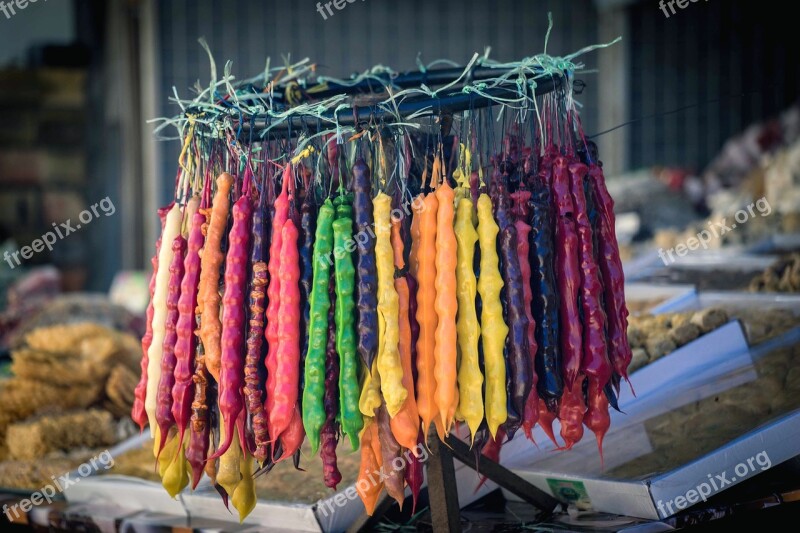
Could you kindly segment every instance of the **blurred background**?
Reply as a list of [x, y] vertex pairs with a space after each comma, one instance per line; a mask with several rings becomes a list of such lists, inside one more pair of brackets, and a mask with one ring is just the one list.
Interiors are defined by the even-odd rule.
[[[580, 56], [586, 67], [575, 86], [585, 131], [598, 146], [616, 208], [617, 235], [624, 263], [630, 323], [628, 333], [637, 390], [652, 408], [628, 411], [627, 427], [615, 418], [613, 440], [606, 440], [606, 465], [598, 463], [594, 439], [584, 439], [583, 453], [552, 454], [542, 434], [536, 450], [521, 438], [504, 449], [504, 463], [535, 480], [538, 471], [632, 479], [638, 488], [646, 475], [671, 471], [794, 409], [795, 432], [800, 428], [800, 295], [800, 265], [800, 51], [793, 17], [772, 4], [740, 0], [491, 0], [335, 0], [345, 6], [323, 16], [315, 0], [0, 0], [0, 489], [29, 490], [74, 468], [91, 453], [117, 444], [117, 468], [108, 472], [155, 480], [151, 451], [125, 443], [140, 433], [128, 416], [138, 380], [150, 264], [158, 229], [157, 208], [171, 202], [180, 145], [169, 128], [155, 134], [156, 119], [182, 113], [174, 98], [191, 99], [212, 77], [208, 55], [197, 40], [207, 40], [220, 77], [228, 59], [238, 81], [263, 73], [266, 65], [288, 65], [309, 57], [318, 74], [343, 79], [379, 64], [403, 73], [445, 58], [464, 66], [476, 52], [502, 62], [545, 53], [562, 57], [594, 44], [622, 41]], [[309, 504], [332, 493], [320, 484], [319, 461], [308, 461], [310, 476], [299, 476], [286, 463], [260, 482], [258, 498]], [[735, 506], [752, 497], [800, 501], [798, 439], [786, 438], [794, 462], [725, 500]], [[741, 227], [672, 265], [656, 254], [679, 246], [749, 204], [760, 206]], [[47, 232], [60, 231], [68, 220], [75, 229], [49, 247], [29, 248]], [[47, 441], [38, 433], [42, 416], [58, 413], [58, 436]], [[346, 483], [356, 478], [358, 455], [342, 460]], [[483, 510], [509, 509], [496, 491]], [[513, 507], [505, 518], [517, 529], [525, 510]], [[794, 496], [784, 498], [780, 483], [793, 483]], [[158, 492], [153, 502], [179, 505]], [[554, 26], [546, 41], [549, 12]], [[628, 509], [598, 509], [624, 515]]]

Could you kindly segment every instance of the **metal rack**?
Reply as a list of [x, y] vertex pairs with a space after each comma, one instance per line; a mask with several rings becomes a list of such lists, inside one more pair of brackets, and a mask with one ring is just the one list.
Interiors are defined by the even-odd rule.
[[[317, 98], [323, 98], [341, 94], [372, 93], [377, 89], [382, 90], [387, 86], [395, 87], [401, 89], [419, 87], [424, 84], [429, 87], [443, 86], [453, 82], [462, 76], [464, 68], [459, 67], [420, 71], [410, 71], [393, 77], [387, 73], [373, 75], [353, 84], [341, 84], [330, 80], [320, 81], [315, 85], [306, 89], [307, 93]], [[476, 66], [471, 69], [464, 78], [465, 83], [493, 78], [509, 71], [501, 68]]]
[[[467, 444], [452, 435], [444, 442], [440, 441], [435, 431], [431, 431], [428, 444], [431, 454], [427, 466], [428, 494], [434, 531], [461, 531], [457, 484], [455, 475], [454, 458], [479, 472], [484, 476], [547, 514], [553, 512], [560, 502], [497, 463], [470, 449]], [[477, 67], [464, 76], [464, 84], [451, 88], [435, 98], [425, 97], [409, 99], [399, 103], [394, 114], [375, 104], [360, 106], [353, 101], [349, 112], [331, 113], [324, 118], [341, 125], [360, 127], [369, 122], [394, 121], [396, 116], [445, 115], [497, 105], [492, 97], [507, 97], [517, 95], [519, 88], [514, 80], [484, 90], [482, 95], [462, 92], [462, 88], [471, 81], [499, 76], [508, 70], [484, 67]], [[421, 86], [447, 86], [460, 78], [464, 69], [450, 68], [421, 72], [410, 72], [391, 79], [385, 74], [385, 84], [380, 89], [390, 86], [404, 88]], [[373, 78], [351, 85], [323, 81], [324, 89], [306, 91], [306, 95], [320, 98], [339, 94], [355, 95], [374, 94], [379, 85]], [[324, 120], [305, 120], [301, 117], [292, 117], [270, 127], [270, 132], [279, 135], [290, 135], [300, 131], [315, 131]], [[394, 501], [385, 494], [378, 503], [372, 516], [362, 515], [351, 527], [349, 532], [371, 531], [391, 507]], [[531, 89], [537, 97], [563, 88], [567, 73], [560, 77], [542, 75], [538, 72], [535, 88]], [[269, 126], [266, 119], [254, 119], [241, 126], [259, 129]]]
[[[438, 69], [424, 72], [418, 71], [406, 73], [392, 79], [385, 75], [386, 83], [381, 87], [375, 79], [367, 79], [352, 85], [343, 85], [331, 82], [320, 84], [326, 88], [315, 92], [308, 91], [305, 96], [313, 99], [342, 94], [353, 96], [354, 100], [350, 105], [350, 114], [346, 111], [332, 112], [323, 115], [323, 120], [309, 119], [302, 116], [291, 116], [273, 125], [269, 119], [257, 117], [253, 120], [245, 120], [240, 124], [245, 131], [254, 126], [258, 130], [270, 127], [270, 133], [279, 136], [294, 135], [302, 131], [315, 132], [321, 123], [329, 128], [333, 122], [343, 126], [362, 126], [370, 121], [381, 122], [393, 122], [395, 117], [450, 114], [485, 108], [497, 104], [492, 98], [512, 97], [519, 94], [517, 84], [512, 80], [484, 90], [483, 94], [465, 93], [461, 90], [471, 81], [487, 79], [505, 74], [509, 69], [475, 67], [464, 78], [464, 83], [450, 89], [440, 96], [434, 98], [428, 97], [410, 98], [398, 104], [394, 113], [376, 104], [358, 105], [358, 96], [375, 95], [378, 88], [383, 92], [387, 86], [403, 88], [418, 87], [424, 83], [427, 87], [445, 86], [459, 79], [464, 71], [458, 68]], [[535, 70], [531, 77], [538, 76], [534, 93], [539, 96], [552, 92], [563, 87], [566, 73], [562, 77], [542, 76], [543, 71]]]
[[[357, 130], [370, 123], [392, 122], [398, 117], [441, 116], [498, 105], [493, 99], [520, 95], [516, 79], [483, 89], [481, 94], [461, 90], [472, 81], [494, 78], [508, 72], [507, 68], [475, 67], [465, 74], [462, 68], [452, 68], [410, 72], [391, 78], [388, 74], [380, 75], [349, 85], [325, 81], [299, 92], [307, 102], [344, 93], [353, 97], [349, 111], [331, 112], [320, 119], [316, 117], [310, 119], [301, 115], [288, 117], [273, 125], [268, 118], [253, 117], [238, 123], [242, 130], [270, 128], [270, 134], [279, 137], [295, 136], [302, 131], [314, 132], [333, 123], [343, 126], [355, 126]], [[484, 476], [547, 514], [551, 513], [559, 504], [557, 500], [497, 463], [470, 449], [467, 444], [450, 435], [445, 442], [440, 441], [435, 431], [431, 431], [428, 446], [431, 452], [427, 467], [428, 493], [434, 531], [461, 531], [459, 515], [458, 492], [453, 458], [480, 472]], [[387, 96], [386, 87], [409, 88], [424, 84], [428, 87], [444, 87], [463, 77], [464, 81], [434, 97], [409, 98], [399, 104], [392, 112], [373, 102], [378, 96], [382, 101]], [[542, 70], [535, 70], [528, 79], [535, 76], [538, 82], [532, 88], [526, 83], [525, 88], [539, 96], [564, 88], [567, 73], [557, 76], [544, 76]], [[372, 516], [363, 515], [349, 529], [354, 532], [371, 531], [391, 507], [393, 501], [385, 493], [378, 503]], [[364, 100], [364, 95], [373, 96], [373, 101], [365, 105], [358, 105], [359, 99]], [[277, 93], [273, 98], [283, 105], [286, 99]], [[293, 90], [289, 84], [285, 89]], [[382, 79], [383, 86], [376, 78]]]

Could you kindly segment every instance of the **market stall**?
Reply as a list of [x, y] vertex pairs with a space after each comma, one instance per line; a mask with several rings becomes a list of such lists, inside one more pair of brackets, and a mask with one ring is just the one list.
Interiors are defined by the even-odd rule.
[[[618, 117], [609, 79], [624, 85], [628, 59], [641, 60], [616, 33], [642, 17], [637, 6], [591, 6], [603, 42], [556, 56], [551, 45], [552, 15], [547, 15], [542, 52], [498, 60], [490, 47], [459, 60], [441, 59], [399, 71], [381, 63], [343, 78], [320, 74], [325, 62], [286, 56], [248, 77], [202, 37], [190, 67], [199, 79], [190, 92], [172, 86], [169, 116], [143, 116], [147, 136], [166, 142], [156, 150], [122, 127], [129, 160], [161, 152], [170, 175], [154, 170], [138, 184], [125, 183], [120, 224], [146, 245], [148, 259], [127, 246], [107, 293], [77, 293], [42, 245], [38, 264], [8, 263], [0, 322], [0, 528], [119, 531], [179, 530], [204, 531], [447, 531], [533, 528], [582, 531], [655, 531], [763, 521], [767, 530], [800, 502], [800, 145], [800, 108], [796, 103], [735, 133], [701, 172], [690, 164], [630, 169], [622, 155], [638, 145], [607, 134], [659, 115], [628, 120], [611, 129], [596, 128], [596, 118]], [[110, 6], [109, 19], [126, 36], [125, 15]], [[140, 104], [156, 98], [152, 83], [131, 97]], [[590, 63], [599, 53], [619, 61], [598, 71]], [[143, 25], [153, 30], [157, 1], [144, 10]], [[10, 259], [37, 247], [3, 244]], [[61, 233], [51, 244], [67, 250], [71, 243]], [[128, 54], [147, 66], [155, 56]], [[608, 101], [595, 98], [595, 79]], [[85, 239], [95, 251], [99, 232]], [[105, 217], [117, 212], [109, 197]]]

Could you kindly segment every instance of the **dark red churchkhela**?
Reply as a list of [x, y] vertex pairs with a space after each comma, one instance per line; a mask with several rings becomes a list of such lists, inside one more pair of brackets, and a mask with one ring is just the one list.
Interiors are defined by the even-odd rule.
[[200, 259], [199, 252], [204, 242], [202, 227], [206, 216], [196, 211], [192, 216], [189, 234], [188, 246], [184, 262], [184, 274], [181, 284], [181, 292], [178, 303], [179, 316], [176, 328], [177, 339], [175, 347], [176, 366], [174, 372], [174, 384], [172, 390], [172, 414], [177, 426], [179, 437], [179, 444], [183, 443], [184, 433], [189, 423], [194, 390], [192, 383], [194, 372], [196, 338], [194, 334], [195, 315], [198, 293], [198, 286], [200, 275]]
[[608, 327], [608, 352], [616, 375], [628, 380], [627, 370], [632, 358], [632, 353], [627, 340], [627, 320], [628, 314], [624, 292], [624, 276], [615, 231], [614, 202], [606, 187], [602, 167], [597, 164], [591, 164], [589, 171], [597, 209], [600, 215], [598, 223], [599, 227], [597, 238], [599, 253], [598, 261], [603, 282], [605, 307]]
[[169, 268], [170, 273], [167, 300], [167, 309], [161, 366], [161, 375], [158, 386], [157, 399], [156, 419], [160, 432], [160, 439], [158, 449], [159, 455], [165, 444], [170, 430], [175, 422], [172, 413], [172, 389], [175, 381], [174, 370], [177, 362], [174, 349], [177, 341], [177, 333], [176, 328], [179, 316], [178, 302], [180, 297], [180, 286], [184, 271], [184, 255], [186, 248], [186, 239], [179, 234], [172, 243], [173, 258]]
[[597, 264], [594, 257], [594, 248], [591, 225], [589, 219], [583, 181], [588, 169], [581, 163], [572, 163], [569, 168], [571, 177], [571, 190], [575, 211], [575, 215], [579, 244], [579, 254], [581, 270], [580, 300], [582, 307], [583, 331], [583, 356], [581, 364], [581, 372], [591, 380], [595, 380], [601, 390], [611, 377], [612, 369], [607, 355], [606, 340], [606, 317], [602, 305], [602, 297], [603, 289]]
[[247, 282], [247, 264], [251, 225], [252, 207], [248, 196], [244, 193], [233, 206], [233, 225], [229, 234], [229, 245], [225, 265], [225, 288], [223, 298], [222, 333], [221, 343], [222, 351], [218, 401], [222, 422], [225, 426], [225, 438], [211, 459], [215, 459], [224, 454], [232, 444], [234, 428], [238, 431], [241, 448], [246, 452], [247, 442], [244, 430], [244, 401], [243, 394], [245, 358], [243, 349], [245, 329], [245, 297]]
[[336, 450], [338, 439], [338, 424], [337, 419], [339, 407], [339, 357], [336, 351], [335, 320], [335, 272], [331, 271], [328, 292], [330, 303], [328, 314], [328, 325], [325, 366], [325, 390], [323, 400], [326, 418], [320, 434], [320, 455], [323, 466], [323, 480], [326, 486], [333, 489], [341, 482], [342, 476], [338, 468]]
[[556, 260], [556, 276], [560, 299], [559, 326], [563, 376], [567, 386], [572, 388], [580, 371], [582, 355], [582, 327], [578, 305], [578, 300], [581, 277], [578, 255], [579, 244], [576, 230], [574, 205], [570, 191], [570, 181], [567, 158], [559, 156], [554, 159], [552, 188], [553, 198], [556, 209], [556, 236], [555, 240]]

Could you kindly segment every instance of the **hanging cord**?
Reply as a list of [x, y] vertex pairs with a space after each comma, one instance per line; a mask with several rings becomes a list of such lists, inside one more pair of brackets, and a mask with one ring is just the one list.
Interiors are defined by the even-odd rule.
[[381, 75], [387, 74], [390, 80], [396, 78], [399, 74], [398, 72], [389, 67], [378, 64], [363, 72], [355, 75], [348, 80], [325, 76], [318, 76], [317, 82], [321, 88], [315, 91], [313, 86], [308, 92], [310, 94], [326, 89], [325, 84], [332, 83], [345, 87], [352, 87], [358, 85], [367, 80], [375, 80], [382, 88], [385, 84], [385, 79]]
[[[209, 111], [223, 112], [225, 107], [233, 108], [242, 111], [245, 97], [239, 96], [231, 82], [233, 78], [230, 74], [230, 62], [226, 66], [226, 74], [222, 80], [212, 82], [212, 87], [200, 94], [198, 98], [210, 91], [218, 96], [216, 88], [221, 85], [225, 85], [236, 102], [235, 105], [224, 106], [213, 101], [205, 103], [197, 99], [190, 101], [175, 99], [184, 110], [188, 107], [200, 107]], [[457, 78], [445, 86], [433, 91], [423, 84], [420, 89], [407, 89], [391, 95], [388, 99], [378, 104], [380, 106], [390, 103], [396, 107], [396, 99], [399, 98], [401, 102], [410, 95], [423, 94], [435, 99], [441, 93], [460, 83], [465, 78], [480, 58], [482, 64], [488, 60], [475, 53], [468, 64]], [[503, 67], [514, 66], [516, 69], [498, 77], [470, 87], [469, 85], [462, 90], [466, 92], [473, 92], [486, 96], [484, 89], [496, 87], [505, 82], [515, 73], [519, 78], [523, 70], [534, 72], [530, 67], [531, 61], [543, 65], [552, 63], [556, 60], [543, 61], [542, 56], [538, 56], [534, 59], [529, 58], [518, 63], [502, 65]], [[330, 107], [337, 106], [347, 95], [335, 95], [316, 104], [304, 104], [282, 112], [266, 111], [277, 119], [285, 119], [293, 115], [308, 114], [313, 116], [318, 112], [326, 112]], [[520, 101], [520, 98], [505, 98], [490, 96], [493, 101], [509, 104]], [[165, 122], [168, 126], [181, 118], [173, 119], [158, 118], [153, 120]], [[220, 97], [218, 101], [224, 101], [227, 97]], [[216, 73], [216, 68], [212, 66], [212, 72]]]
[[723, 95], [719, 97], [702, 102], [691, 104], [667, 111], [643, 116], [626, 121], [615, 126], [587, 136], [587, 139], [593, 139], [612, 132], [627, 126], [653, 119], [680, 113], [688, 110], [707, 106], [710, 104], [715, 104], [756, 95], [764, 94], [768, 90], [777, 86], [774, 84], [763, 86], [760, 90]]
[[[199, 43], [209, 57], [211, 79], [205, 88], [198, 88], [197, 95], [193, 100], [181, 100], [175, 88], [173, 101], [181, 108], [182, 114], [177, 117], [154, 119], [148, 122], [161, 122], [155, 129], [156, 134], [169, 126], [174, 126], [183, 140], [188, 134], [187, 125], [191, 119], [191, 137], [229, 140], [228, 153], [220, 152], [222, 164], [228, 167], [244, 154], [240, 144], [245, 123], [250, 118], [248, 165], [256, 164], [251, 160], [259, 150], [253, 147], [253, 132], [256, 128], [256, 117], [262, 117], [267, 125], [257, 133], [264, 150], [264, 160], [269, 159], [270, 146], [277, 148], [278, 144], [268, 140], [270, 131], [280, 124], [288, 125], [288, 141], [284, 138], [286, 149], [276, 160], [295, 161], [312, 156], [317, 150], [315, 146], [324, 146], [316, 156], [321, 157], [332, 137], [343, 148], [344, 135], [359, 135], [358, 126], [341, 126], [337, 113], [351, 107], [346, 94], [335, 95], [313, 103], [308, 102], [289, 108], [274, 106], [273, 97], [275, 86], [288, 87], [292, 82], [307, 87], [307, 76], [315, 71], [315, 66], [306, 59], [293, 64], [285, 57], [283, 67], [271, 67], [268, 57], [263, 72], [252, 78], [238, 82], [232, 74], [232, 62], [226, 62], [222, 77], [217, 80], [217, 67], [207, 42], [201, 39]], [[515, 111], [514, 120], [523, 123], [530, 108], [535, 111], [542, 151], [546, 137], [543, 119], [536, 94], [537, 80], [546, 77], [565, 80], [564, 85], [572, 86], [568, 79], [585, 67], [575, 60], [583, 54], [612, 45], [618, 41], [590, 46], [563, 57], [547, 56], [549, 39], [553, 28], [552, 15], [548, 14], [549, 23], [542, 53], [516, 62], [500, 63], [489, 58], [490, 48], [486, 48], [482, 55], [475, 53], [456, 78], [437, 90], [432, 90], [423, 83], [420, 87], [395, 92], [390, 84], [397, 72], [380, 64], [348, 80], [323, 77], [317, 79], [318, 84], [339, 83], [346, 87], [375, 79], [388, 96], [372, 107], [392, 117], [390, 122], [381, 121], [380, 128], [391, 129], [405, 142], [407, 129], [421, 127], [415, 120], [431, 112], [433, 104], [404, 117], [400, 113], [400, 107], [408, 98], [423, 95], [436, 100], [459, 85], [462, 94], [477, 95], [500, 107], [496, 121], [502, 120], [502, 140], [506, 134], [507, 112]], [[581, 104], [573, 100], [571, 90], [565, 92], [562, 88], [558, 96], [564, 106], [553, 105], [554, 97], [548, 98], [550, 114], [548, 125], [555, 122], [560, 144], [565, 142], [572, 122], [566, 115]], [[309, 134], [306, 127], [292, 150], [291, 133], [294, 119], [304, 121], [311, 116], [317, 120], [317, 133]], [[477, 115], [487, 122], [483, 135], [490, 141], [485, 146], [491, 151], [497, 149], [494, 137], [493, 110], [488, 110]], [[472, 70], [478, 66], [498, 69], [498, 76], [478, 82], [470, 80]], [[418, 56], [417, 60], [423, 73], [435, 65], [456, 63], [440, 58], [424, 66]], [[364, 142], [371, 142], [369, 138], [360, 140], [350, 152], [353, 157], [364, 150]], [[183, 165], [200, 164], [200, 158], [183, 155]], [[487, 156], [483, 162], [479, 151], [477, 155], [479, 171], [492, 159]], [[340, 158], [347, 159], [347, 148], [340, 151]], [[474, 124], [476, 115], [472, 109], [468, 115]], [[255, 85], [264, 80], [264, 89], [256, 89]], [[470, 128], [474, 137], [478, 128]], [[215, 166], [210, 159], [206, 167]], [[460, 122], [462, 138], [464, 123]], [[383, 139], [377, 138], [379, 146]]]

